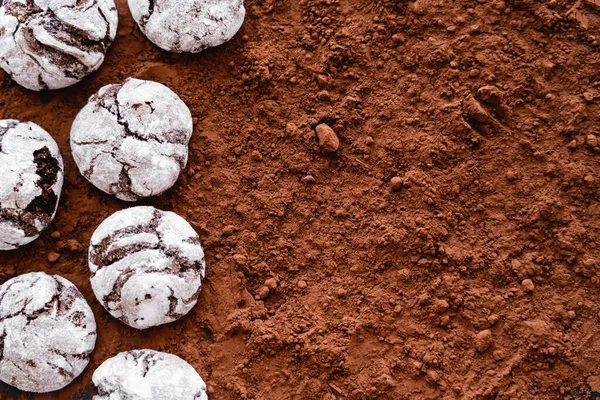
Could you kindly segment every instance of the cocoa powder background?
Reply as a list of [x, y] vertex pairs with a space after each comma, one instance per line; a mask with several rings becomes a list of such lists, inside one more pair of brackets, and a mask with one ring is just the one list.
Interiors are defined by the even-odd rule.
[[[600, 234], [598, 125], [600, 118], [600, 2], [596, 0], [420, 1], [382, 0], [247, 0], [247, 21], [232, 42], [194, 56], [164, 53], [145, 39], [131, 18], [125, 1], [119, 1], [119, 34], [99, 72], [70, 89], [38, 93], [22, 89], [1, 73], [0, 117], [37, 122], [55, 137], [65, 158], [66, 182], [55, 224], [33, 245], [0, 255], [0, 282], [23, 273], [39, 270], [64, 276], [79, 287], [96, 313], [99, 337], [89, 367], [74, 383], [58, 393], [30, 396], [0, 385], [1, 399], [90, 399], [92, 372], [101, 362], [121, 351], [148, 348], [175, 353], [193, 365], [207, 382], [211, 399], [586, 399], [600, 396], [599, 240]], [[93, 188], [76, 170], [69, 148], [70, 124], [89, 96], [105, 85], [133, 77], [163, 82], [182, 97], [196, 118], [189, 166], [174, 188], [159, 198], [140, 202], [176, 212], [191, 222], [200, 235], [207, 254], [207, 275], [197, 307], [178, 322], [139, 333], [107, 315], [90, 289], [86, 250], [91, 234], [107, 215], [129, 206]], [[314, 129], [321, 122], [331, 126], [341, 141], [335, 154], [321, 153]]]

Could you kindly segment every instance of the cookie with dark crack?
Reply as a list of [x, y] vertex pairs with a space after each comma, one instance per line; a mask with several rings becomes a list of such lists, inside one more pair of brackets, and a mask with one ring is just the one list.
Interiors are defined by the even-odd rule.
[[97, 229], [92, 236], [89, 252], [89, 261], [92, 288], [98, 300], [110, 314], [133, 328], [144, 329], [172, 322], [187, 314], [197, 302], [201, 288], [201, 281], [205, 275], [204, 253], [197, 233], [183, 218], [172, 212], [167, 212], [146, 206], [130, 208], [120, 211], [107, 218]]
[[20, 85], [31, 90], [59, 89], [73, 85], [100, 67], [104, 60], [106, 52], [115, 38], [118, 22], [118, 15], [114, 0], [5, 0], [0, 8], [0, 66]]
[[98, 393], [93, 399], [98, 400], [127, 399], [132, 400], [208, 400], [206, 384], [194, 368], [184, 360], [175, 355], [151, 350], [134, 350], [121, 353], [114, 357], [107, 360], [96, 369], [92, 378], [93, 383]]
[[87, 104], [76, 117], [71, 130], [71, 146], [74, 159], [82, 175], [99, 189], [124, 201], [136, 201], [142, 198], [160, 195], [173, 186], [187, 163], [189, 142], [193, 131], [193, 122], [191, 112], [185, 104], [173, 91], [159, 83], [129, 78], [122, 84], [112, 84], [101, 88], [99, 92], [92, 96]]
[[24, 123], [14, 120], [0, 120], [0, 250], [12, 250], [32, 242], [50, 225], [55, 215], [63, 186], [64, 174], [63, 161], [57, 144], [45, 130], [31, 122]]
[[207, 48], [218, 46], [232, 39], [241, 27], [245, 17], [245, 11], [243, 0], [127, 0], [133, 17], [146, 37], [155, 44], [165, 50], [180, 53], [197, 53]]
[[23, 391], [41, 393], [56, 391], [66, 386], [82, 373], [89, 361], [89, 357], [95, 346], [96, 338], [96, 323], [91, 309], [77, 287], [62, 277], [39, 272], [22, 275], [9, 280], [0, 287], [0, 380]]

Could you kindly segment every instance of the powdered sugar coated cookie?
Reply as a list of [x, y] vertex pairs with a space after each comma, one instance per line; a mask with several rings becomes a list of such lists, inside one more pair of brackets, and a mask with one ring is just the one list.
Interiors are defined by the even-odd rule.
[[182, 359], [172, 354], [149, 350], [134, 350], [121, 353], [114, 357], [107, 360], [97, 368], [93, 375], [92, 380], [99, 395], [94, 396], [94, 400], [126, 399], [133, 400], [208, 400], [206, 384], [192, 366]]
[[109, 313], [135, 329], [143, 329], [172, 322], [187, 314], [197, 302], [205, 272], [204, 253], [198, 236], [194, 230], [183, 218], [172, 212], [166, 212], [150, 207], [133, 207], [116, 213], [105, 220], [92, 235], [89, 253], [89, 263], [92, 287], [97, 298]]
[[89, 361], [90, 354], [95, 347], [96, 335], [96, 323], [91, 309], [78, 289], [70, 281], [58, 276], [51, 276], [41, 272], [22, 275], [5, 282], [0, 288], [0, 347], [2, 351], [0, 357], [0, 380], [21, 390], [31, 392], [44, 393], [58, 390], [66, 386], [82, 373]]
[[243, 0], [128, 0], [129, 6], [132, 14], [144, 34], [156, 45], [167, 51], [197, 53], [207, 48], [217, 46], [230, 40], [242, 26], [245, 15]]
[[46, 131], [34, 123], [24, 123], [14, 120], [0, 120], [0, 250], [12, 250], [29, 243], [36, 239], [44, 229], [48, 227], [55, 215], [62, 189], [64, 176], [63, 161], [56, 143]]
[[117, 10], [113, 0], [5, 0], [0, 8], [0, 65], [17, 83], [31, 90], [58, 89], [73, 85], [100, 67], [104, 60], [107, 49], [115, 38], [118, 22]]
[[175, 184], [188, 159], [188, 147], [193, 131], [193, 123], [190, 111], [183, 101], [167, 87], [159, 83], [129, 78], [122, 84], [114, 84], [103, 87], [99, 92], [91, 97], [88, 103], [77, 116], [71, 129], [71, 144], [73, 156], [80, 171], [90, 182], [103, 191], [125, 201], [135, 201], [145, 197], [160, 195]]

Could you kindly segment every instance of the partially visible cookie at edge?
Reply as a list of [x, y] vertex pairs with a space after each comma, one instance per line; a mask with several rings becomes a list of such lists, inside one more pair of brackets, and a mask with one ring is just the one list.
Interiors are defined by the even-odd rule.
[[0, 66], [20, 85], [31, 90], [59, 89], [71, 86], [98, 69], [104, 61], [107, 50], [116, 36], [118, 21], [118, 14], [114, 0], [63, 0], [51, 1], [31, 0], [26, 2], [17, 0], [5, 0], [0, 7]]
[[130, 10], [134, 19], [138, 24], [143, 33], [155, 44], [165, 50], [180, 53], [197, 53], [208, 48], [220, 45], [232, 39], [241, 27], [245, 17], [245, 11], [243, 0], [128, 0]]
[[58, 147], [53, 138], [43, 129], [34, 123], [11, 120], [0, 120], [0, 178], [0, 237], [0, 250], [12, 250], [32, 242], [49, 226], [55, 216], [62, 190], [64, 175], [63, 161]]
[[89, 262], [92, 288], [98, 300], [113, 317], [136, 329], [144, 329], [172, 322], [187, 314], [197, 302], [201, 288], [201, 281], [205, 275], [204, 253], [197, 233], [183, 218], [172, 212], [165, 212], [152, 207], [141, 206], [126, 209], [115, 213], [102, 222], [92, 236], [89, 251]]
[[176, 355], [150, 350], [131, 350], [120, 354], [103, 362], [94, 372], [92, 380], [98, 394], [92, 400], [130, 399], [139, 400], [208, 400], [207, 386], [198, 373], [191, 365]]
[[136, 201], [146, 197], [158, 196], [173, 186], [187, 164], [189, 151], [188, 147], [193, 131], [193, 119], [189, 109], [177, 94], [164, 85], [156, 82], [129, 78], [123, 84], [113, 84], [105, 86], [89, 99], [88, 103], [77, 116], [72, 126], [70, 142], [74, 159], [82, 175], [99, 189], [124, 201]]
[[23, 391], [41, 393], [51, 392], [62, 389], [80, 375], [88, 364], [90, 355], [96, 344], [96, 324], [92, 310], [76, 286], [62, 277], [39, 272], [22, 275], [9, 280], [0, 286], [0, 347], [2, 351], [0, 355], [0, 380]]

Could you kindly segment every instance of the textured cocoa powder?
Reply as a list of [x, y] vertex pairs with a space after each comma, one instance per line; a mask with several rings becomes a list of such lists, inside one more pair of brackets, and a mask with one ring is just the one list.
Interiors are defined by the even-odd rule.
[[[248, 0], [246, 24], [230, 43], [195, 55], [169, 54], [152, 45], [133, 22], [125, 1], [119, 1], [119, 33], [100, 70], [76, 86], [61, 91], [36, 93], [22, 89], [1, 73], [0, 117], [36, 122], [55, 137], [64, 155], [66, 174], [64, 193], [54, 224], [38, 241], [18, 251], [0, 253], [0, 282], [20, 274], [39, 270], [64, 276], [78, 286], [94, 310], [98, 324], [98, 343], [85, 372], [62, 392], [29, 396], [0, 385], [0, 399], [90, 399], [93, 369], [121, 351], [149, 348], [176, 354], [194, 366], [208, 384], [210, 399], [533, 399], [591, 399], [600, 394], [599, 194], [600, 9], [596, 0], [417, 1], [387, 0]], [[95, 228], [111, 213], [129, 206], [93, 188], [78, 172], [69, 151], [69, 131], [74, 117], [98, 88], [130, 77], [154, 80], [167, 85], [185, 100], [196, 120], [189, 165], [174, 188], [160, 197], [139, 202], [182, 214], [200, 234], [207, 258], [207, 275], [197, 306], [179, 322], [139, 332], [110, 317], [95, 299], [90, 287], [86, 251], [67, 243], [76, 240], [85, 249]], [[332, 128], [341, 142], [336, 153], [322, 153], [314, 129], [323, 122]], [[486, 343], [478, 346], [477, 335], [487, 330]], [[55, 251], [62, 255], [56, 264], [46, 260]], [[403, 184], [391, 187], [394, 176]], [[520, 286], [528, 278], [534, 285]]]

